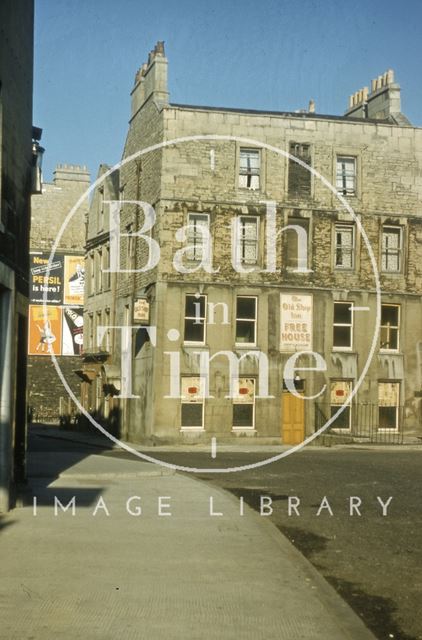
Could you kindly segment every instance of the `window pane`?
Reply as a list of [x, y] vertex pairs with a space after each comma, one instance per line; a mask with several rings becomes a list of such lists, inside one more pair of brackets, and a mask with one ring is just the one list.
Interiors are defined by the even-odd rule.
[[189, 404], [181, 404], [181, 427], [202, 427], [203, 406], [201, 402], [196, 404], [193, 403]]
[[333, 345], [337, 347], [351, 347], [351, 327], [335, 326], [334, 329], [333, 341]]
[[391, 305], [382, 305], [381, 324], [385, 325], [389, 324], [393, 326], [398, 326], [399, 307]]
[[256, 298], [242, 297], [237, 297], [237, 318], [248, 319], [255, 319], [256, 315]]
[[385, 407], [381, 406], [379, 409], [379, 429], [397, 429], [397, 407]]
[[253, 427], [253, 404], [233, 404], [233, 427]]
[[255, 174], [257, 174], [259, 170], [259, 150], [244, 150], [244, 149], [240, 151], [240, 168], [242, 172], [249, 172]]
[[335, 303], [334, 308], [334, 323], [347, 324], [352, 324], [352, 314], [351, 307], [350, 303]]
[[398, 350], [398, 329], [387, 326], [381, 327], [380, 334], [380, 349], [393, 349]]
[[237, 321], [236, 326], [236, 342], [238, 343], [255, 344], [255, 323], [252, 321]]
[[201, 296], [198, 298], [194, 295], [186, 295], [185, 302], [185, 317], [196, 318], [205, 318], [205, 303], [206, 301], [205, 296]]
[[259, 185], [260, 159], [260, 155], [258, 150], [246, 150], [244, 149], [240, 151], [239, 178], [239, 186], [243, 188], [258, 189]]
[[194, 342], [204, 342], [204, 332], [205, 326], [203, 321], [200, 323], [195, 323], [195, 319], [185, 319], [185, 324], [184, 337], [185, 341]]
[[[350, 429], [350, 416], [351, 418], [350, 410], [351, 410], [350, 406], [346, 406], [343, 410], [341, 414], [332, 422], [330, 428], [335, 429]], [[340, 409], [340, 405], [336, 406], [331, 406], [331, 417]]]
[[356, 182], [356, 162], [355, 158], [337, 157], [336, 174], [336, 185], [338, 190], [344, 194], [352, 194], [355, 192]]

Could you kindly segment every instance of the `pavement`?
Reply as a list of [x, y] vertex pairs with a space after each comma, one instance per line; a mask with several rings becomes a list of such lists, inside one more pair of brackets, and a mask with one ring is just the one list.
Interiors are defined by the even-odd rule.
[[[116, 443], [93, 426], [91, 431], [79, 431], [60, 428], [56, 425], [44, 424], [36, 424], [37, 432], [42, 436], [82, 443], [105, 449], [121, 449], [120, 444]], [[324, 444], [311, 442], [307, 447], [312, 447], [312, 450], [318, 449], [325, 450], [329, 448], [352, 450], [368, 450], [409, 451], [422, 450], [422, 439], [417, 437], [407, 437], [402, 444], [358, 442], [344, 444], [333, 440]], [[129, 443], [123, 440], [117, 441], [129, 450], [135, 450], [153, 458], [155, 453], [162, 451], [169, 452], [211, 452], [211, 445], [199, 443], [185, 444], [158, 444], [150, 445]], [[248, 442], [249, 438], [239, 439], [234, 443], [218, 443], [218, 451], [226, 453], [261, 453], [267, 453], [278, 454], [290, 449], [292, 445], [274, 444], [259, 444], [255, 442]]]
[[[93, 446], [92, 456], [75, 451], [35, 452], [29, 458], [29, 485], [26, 503], [0, 519], [0, 640], [138, 640], [142, 639], [247, 640], [369, 640], [374, 638], [360, 619], [270, 521], [244, 505], [242, 516], [240, 501], [227, 492], [190, 476], [136, 459], [128, 460], [99, 455]], [[70, 507], [64, 512], [56, 500]]]

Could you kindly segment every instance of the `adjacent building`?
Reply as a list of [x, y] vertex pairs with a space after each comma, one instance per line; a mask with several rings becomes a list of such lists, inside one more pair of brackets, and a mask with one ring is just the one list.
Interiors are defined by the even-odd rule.
[[[84, 404], [100, 416], [107, 413], [110, 400], [118, 408], [121, 435], [132, 441], [183, 442], [242, 439], [298, 444], [332, 418], [331, 431], [344, 435], [385, 440], [421, 436], [422, 368], [422, 132], [401, 113], [400, 88], [391, 69], [351, 97], [345, 116], [318, 114], [312, 100], [307, 111], [277, 112], [171, 104], [167, 84], [167, 63], [163, 43], [158, 43], [138, 72], [131, 95], [132, 109], [122, 166], [98, 186], [88, 222], [86, 322]], [[106, 273], [115, 241], [119, 251], [111, 261], [119, 273]], [[156, 219], [153, 225], [147, 204], [154, 208]], [[382, 296], [376, 295], [378, 278]]]
[[32, 127], [33, 55], [33, 35], [34, 13], [33, 1], [28, 0], [3, 0], [0, 5], [0, 245], [0, 493], [0, 512], [7, 511], [13, 502], [14, 488], [25, 477], [26, 421], [26, 360], [28, 297], [28, 263], [31, 190], [38, 187], [37, 156], [41, 131]]
[[[68, 384], [76, 397], [80, 397], [80, 377], [74, 372], [80, 370], [83, 345], [83, 309], [85, 278], [84, 251], [88, 205], [88, 196], [84, 197], [90, 185], [90, 174], [85, 166], [61, 164], [55, 168], [52, 183], [44, 183], [41, 192], [32, 196], [32, 205], [29, 268], [29, 302], [28, 371], [28, 400], [33, 421], [56, 422], [60, 420], [70, 420], [77, 412], [69, 394], [62, 384], [51, 359], [51, 354], [55, 354], [59, 366]], [[55, 251], [49, 270], [49, 257], [55, 245]], [[72, 215], [72, 210], [82, 198], [81, 202]], [[47, 306], [43, 307], [44, 299]]]
[[[109, 173], [111, 167], [101, 164], [97, 175], [98, 187], [94, 190], [88, 215], [85, 258], [87, 275], [85, 292], [84, 335], [84, 345], [83, 366], [79, 374], [82, 380], [82, 394], [81, 399], [84, 407], [93, 415], [98, 416], [101, 420], [114, 435], [120, 435], [120, 402], [114, 398], [119, 394], [120, 382], [120, 362], [110, 354], [116, 353], [117, 317], [118, 281], [117, 274], [110, 272], [110, 231], [108, 209], [108, 202], [120, 200], [119, 170]], [[102, 337], [98, 339], [99, 330]]]

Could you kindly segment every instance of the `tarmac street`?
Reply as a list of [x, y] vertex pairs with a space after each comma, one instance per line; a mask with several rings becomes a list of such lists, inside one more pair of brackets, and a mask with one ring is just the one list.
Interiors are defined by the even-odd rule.
[[[14, 510], [0, 521], [0, 598], [0, 640], [110, 640], [121, 637], [126, 640], [151, 639], [281, 639], [368, 640], [373, 637], [358, 617], [267, 518], [261, 517], [244, 504], [244, 516], [239, 514], [239, 500], [220, 488], [182, 474], [140, 461], [96, 455], [88, 448], [83, 452], [64, 448], [61, 452], [35, 451], [30, 460], [30, 491], [25, 505]], [[132, 516], [127, 509], [127, 500], [135, 496], [130, 508], [142, 505], [142, 513]], [[210, 516], [210, 497], [216, 511], [223, 515]], [[32, 501], [34, 494], [38, 498], [35, 516]], [[58, 503], [69, 507], [64, 512]]]

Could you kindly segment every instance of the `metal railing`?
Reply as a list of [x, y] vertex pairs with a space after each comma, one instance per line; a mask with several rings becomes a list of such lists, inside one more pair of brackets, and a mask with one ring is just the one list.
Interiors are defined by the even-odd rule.
[[[380, 407], [376, 404], [358, 403], [352, 403], [352, 405], [346, 408], [342, 413], [328, 428], [324, 433], [328, 434], [348, 436], [357, 441], [384, 444], [403, 444], [404, 438], [404, 407]], [[328, 403], [315, 403], [315, 431], [320, 430], [338, 407]]]

